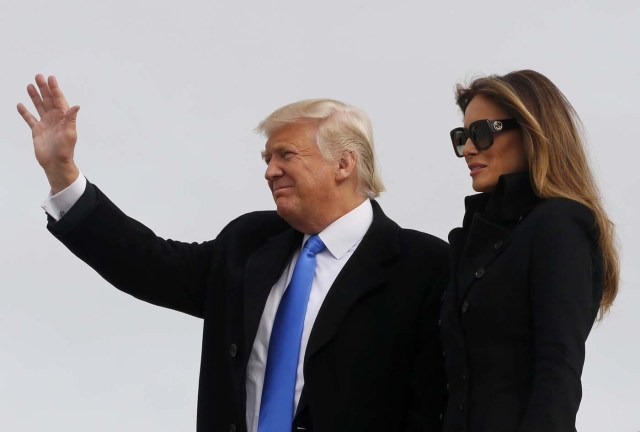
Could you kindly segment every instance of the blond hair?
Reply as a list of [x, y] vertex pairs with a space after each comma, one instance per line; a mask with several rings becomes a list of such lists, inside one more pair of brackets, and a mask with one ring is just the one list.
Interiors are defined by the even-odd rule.
[[307, 121], [317, 121], [316, 142], [321, 152], [325, 157], [337, 160], [346, 152], [352, 152], [356, 157], [356, 172], [360, 190], [365, 197], [374, 198], [384, 191], [384, 187], [377, 171], [375, 158], [373, 136], [371, 123], [366, 113], [360, 109], [335, 100], [327, 99], [310, 99], [297, 102], [281, 107], [272, 113], [257, 126], [256, 132], [261, 133], [268, 138], [275, 132], [282, 127]]
[[598, 242], [603, 257], [604, 271], [604, 287], [600, 307], [600, 318], [605, 316], [617, 295], [619, 279], [619, 259], [615, 239], [614, 226], [604, 210], [597, 186], [588, 163], [582, 136], [582, 125], [575, 110], [560, 90], [546, 76], [531, 70], [513, 71], [503, 76], [493, 75], [475, 79], [468, 86], [456, 85], [456, 103], [464, 113], [472, 98], [479, 94], [489, 98], [515, 118], [520, 126], [524, 148], [527, 156], [532, 184], [535, 194], [542, 198], [555, 197], [567, 198], [581, 203], [589, 208], [594, 215], [599, 234]]

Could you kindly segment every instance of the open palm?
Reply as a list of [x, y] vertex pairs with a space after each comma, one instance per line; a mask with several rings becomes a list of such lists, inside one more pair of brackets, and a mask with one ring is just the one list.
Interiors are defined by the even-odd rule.
[[32, 131], [33, 142], [36, 159], [45, 171], [54, 190], [66, 187], [76, 177], [78, 172], [73, 159], [75, 145], [77, 140], [76, 121], [79, 106], [74, 106], [70, 108], [54, 76], [50, 76], [47, 81], [42, 75], [37, 75], [35, 79], [38, 89], [32, 83], [27, 87], [27, 91], [40, 118], [39, 120], [22, 104], [18, 104], [18, 111]]

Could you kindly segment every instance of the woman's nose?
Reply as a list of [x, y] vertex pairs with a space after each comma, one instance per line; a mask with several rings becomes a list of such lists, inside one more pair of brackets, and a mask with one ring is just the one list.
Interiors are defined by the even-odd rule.
[[468, 138], [465, 143], [462, 153], [464, 157], [466, 157], [470, 155], [474, 155], [478, 153], [477, 149], [470, 138]]

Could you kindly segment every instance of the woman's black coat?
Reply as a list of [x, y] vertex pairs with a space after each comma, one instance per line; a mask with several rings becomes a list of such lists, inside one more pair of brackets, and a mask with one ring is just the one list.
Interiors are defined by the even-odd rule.
[[441, 325], [449, 391], [449, 402], [444, 417], [444, 432], [575, 432], [575, 419], [581, 397], [581, 376], [585, 353], [585, 342], [596, 317], [602, 293], [603, 279], [602, 258], [597, 245], [597, 231], [592, 211], [577, 202], [565, 199], [538, 199], [532, 191], [528, 173], [502, 175], [494, 192], [467, 197], [463, 227], [452, 230], [449, 236], [452, 256], [452, 281], [443, 298]]

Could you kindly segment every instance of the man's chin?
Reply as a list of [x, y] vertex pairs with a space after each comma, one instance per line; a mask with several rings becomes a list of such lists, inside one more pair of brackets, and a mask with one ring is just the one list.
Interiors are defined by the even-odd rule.
[[276, 208], [276, 210], [279, 216], [286, 220], [288, 216], [292, 215], [291, 214], [291, 210], [290, 206], [286, 205], [288, 204], [285, 199], [280, 198], [275, 200]]
[[281, 199], [276, 201], [276, 210], [279, 216], [292, 226], [294, 226], [297, 219], [298, 212], [292, 207], [290, 201]]

